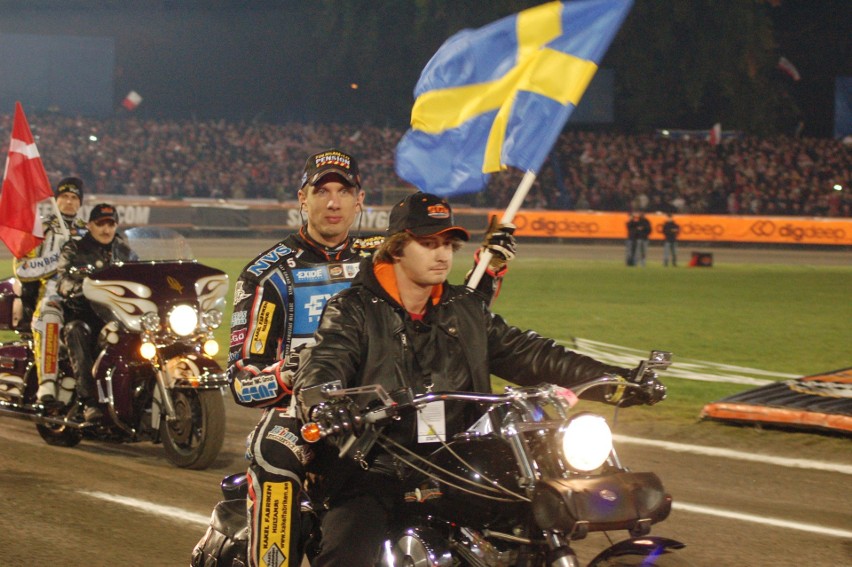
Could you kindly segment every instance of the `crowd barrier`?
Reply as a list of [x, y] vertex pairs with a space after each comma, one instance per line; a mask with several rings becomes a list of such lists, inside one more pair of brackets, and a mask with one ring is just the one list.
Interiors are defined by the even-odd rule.
[[[94, 202], [115, 202], [123, 226], [159, 225], [186, 231], [208, 231], [242, 233], [291, 231], [298, 228], [304, 221], [297, 202], [266, 202], [168, 201], [93, 198], [86, 199], [81, 216], [85, 218]], [[852, 219], [842, 218], [695, 215], [675, 215], [675, 220], [681, 226], [679, 241], [694, 242], [852, 246]], [[515, 216], [516, 236], [524, 238], [573, 239], [597, 239], [616, 240], [626, 238], [627, 213], [616, 212], [522, 210]], [[456, 222], [473, 233], [482, 233], [491, 215], [502, 216], [503, 210], [456, 208]], [[360, 233], [380, 233], [387, 228], [390, 206], [366, 207], [358, 222]], [[648, 213], [647, 217], [652, 226], [651, 240], [663, 240], [662, 227], [667, 218], [664, 214]]]

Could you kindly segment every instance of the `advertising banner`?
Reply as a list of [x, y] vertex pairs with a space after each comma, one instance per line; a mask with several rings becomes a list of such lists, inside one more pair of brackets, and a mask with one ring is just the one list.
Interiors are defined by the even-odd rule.
[[[674, 219], [680, 226], [679, 241], [724, 242], [826, 245], [852, 245], [852, 219], [827, 218], [742, 216], [703, 215], [675, 215]], [[516, 236], [523, 237], [613, 239], [625, 239], [627, 235], [626, 226], [629, 217], [628, 213], [557, 211], [520, 211], [514, 221], [517, 227]], [[651, 240], [662, 240], [662, 226], [668, 218], [662, 214], [650, 213], [646, 215], [652, 226]], [[502, 214], [501, 211], [491, 211], [487, 214]]]
[[[305, 221], [297, 203], [240, 203], [163, 201], [95, 196], [81, 208], [80, 217], [87, 218], [92, 202], [114, 202], [123, 227], [153, 225], [173, 228], [178, 230], [239, 232], [292, 232]], [[679, 242], [717, 242], [732, 243], [852, 246], [852, 218], [738, 216], [675, 214], [674, 219], [680, 226]], [[626, 212], [520, 210], [514, 220], [517, 237], [524, 238], [621, 240], [626, 238], [626, 226], [629, 216]], [[459, 207], [454, 210], [456, 222], [478, 237], [485, 229], [490, 216], [502, 217], [503, 211]], [[390, 206], [367, 206], [356, 222], [355, 230], [362, 235], [379, 234], [386, 231]], [[662, 241], [662, 227], [667, 218], [664, 214], [648, 213], [647, 217], [652, 226], [651, 240]], [[39, 212], [46, 218], [52, 211], [42, 207]]]

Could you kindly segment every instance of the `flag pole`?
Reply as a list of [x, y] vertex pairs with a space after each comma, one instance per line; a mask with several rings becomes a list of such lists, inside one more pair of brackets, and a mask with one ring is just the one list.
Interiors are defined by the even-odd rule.
[[55, 196], [51, 196], [50, 200], [54, 213], [57, 217], [60, 228], [59, 230], [63, 237], [67, 241], [70, 237], [70, 232], [68, 228], [60, 211], [56, 202]]
[[[514, 218], [521, 206], [532, 185], [536, 178], [536, 173], [531, 170], [527, 170], [517, 188], [510, 203], [504, 212], [501, 220], [501, 224], [512, 223]], [[485, 249], [480, 252], [478, 264], [468, 281], [466, 286], [471, 289], [475, 289], [483, 276], [493, 255], [490, 250]]]

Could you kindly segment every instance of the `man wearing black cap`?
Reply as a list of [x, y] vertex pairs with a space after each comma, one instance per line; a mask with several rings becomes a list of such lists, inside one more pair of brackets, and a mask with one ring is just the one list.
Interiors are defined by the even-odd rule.
[[87, 275], [119, 262], [134, 261], [137, 257], [124, 240], [116, 236], [118, 221], [117, 210], [111, 204], [100, 203], [92, 208], [87, 225], [88, 232], [80, 239], [70, 241], [63, 246], [58, 263], [58, 294], [64, 298], [63, 305], [66, 324], [62, 332], [77, 382], [76, 387], [78, 397], [84, 408], [84, 418], [88, 421], [96, 421], [103, 416], [96, 394], [92, 369], [96, 340], [105, 322], [94, 311], [89, 302], [82, 294], [82, 284]]
[[[316, 343], [304, 351], [293, 389], [306, 417], [332, 430], [352, 431], [354, 420], [346, 403], [309, 405], [301, 397], [306, 388], [337, 381], [345, 388], [380, 384], [389, 392], [407, 389], [418, 395], [432, 391], [490, 392], [491, 373], [524, 386], [548, 382], [568, 387], [609, 373], [630, 378], [632, 370], [608, 365], [571, 351], [540, 335], [508, 325], [499, 315], [491, 313], [481, 298], [466, 287], [450, 285], [446, 280], [452, 266], [454, 253], [469, 234], [454, 223], [449, 202], [431, 194], [415, 193], [392, 208], [388, 236], [374, 256], [363, 263], [356, 283], [328, 301], [316, 333]], [[396, 461], [377, 446], [362, 456], [360, 462], [333, 458], [319, 471], [323, 476], [329, 508], [322, 520], [322, 547], [312, 566], [374, 566], [391, 517], [403, 498]], [[447, 401], [440, 412], [430, 416], [434, 429], [427, 429], [417, 416], [404, 416], [386, 427], [383, 433], [416, 453], [427, 454], [438, 447], [434, 432], [443, 430], [445, 440], [465, 430], [477, 417], [463, 407]], [[656, 403], [665, 396], [665, 388], [658, 382], [641, 396], [621, 399], [621, 403]], [[318, 455], [328, 450], [328, 445], [319, 444]]]
[[[283, 549], [282, 555], [296, 557], [300, 523], [294, 519], [300, 503], [294, 498], [283, 498], [284, 493], [296, 496], [299, 492], [299, 472], [311, 457], [298, 435], [299, 425], [291, 406], [292, 376], [298, 364], [300, 350], [311, 343], [325, 302], [334, 294], [349, 287], [358, 273], [361, 260], [372, 254], [382, 237], [357, 239], [350, 236], [350, 229], [363, 206], [365, 195], [356, 158], [341, 150], [329, 149], [310, 156], [306, 162], [298, 195], [300, 210], [307, 217], [302, 227], [249, 262], [235, 284], [228, 370], [232, 394], [239, 405], [267, 408], [250, 439], [247, 455], [251, 461], [248, 478], [251, 485], [249, 507], [250, 520], [249, 565], [273, 564], [263, 557], [272, 548]], [[487, 295], [495, 289], [495, 282], [505, 271], [505, 263], [514, 253], [514, 241], [511, 234], [496, 226], [492, 232], [492, 252], [502, 263], [502, 270], [488, 272], [477, 288]], [[289, 502], [278, 507], [293, 520], [285, 521], [263, 513], [270, 499]]]
[[63, 324], [60, 299], [56, 293], [56, 270], [61, 248], [70, 239], [79, 239], [85, 231], [85, 222], [77, 216], [82, 201], [84, 184], [78, 177], [66, 177], [59, 182], [55, 191], [55, 199], [59, 215], [50, 215], [43, 224], [44, 241], [24, 258], [15, 261], [15, 275], [22, 283], [23, 318], [18, 327], [26, 328], [32, 322], [34, 355], [39, 384], [37, 395], [40, 402], [49, 402], [55, 399], [59, 344], [59, 332]]
[[291, 393], [287, 364], [296, 364], [298, 348], [310, 341], [325, 300], [338, 291], [350, 285], [362, 256], [370, 253], [371, 243], [351, 238], [349, 230], [362, 206], [365, 197], [357, 161], [345, 152], [332, 149], [312, 155], [306, 162], [298, 195], [300, 210], [307, 218], [298, 232], [290, 235], [260, 254], [246, 265], [235, 285], [229, 359], [229, 371], [234, 397], [238, 404], [253, 407], [266, 407], [275, 404]]

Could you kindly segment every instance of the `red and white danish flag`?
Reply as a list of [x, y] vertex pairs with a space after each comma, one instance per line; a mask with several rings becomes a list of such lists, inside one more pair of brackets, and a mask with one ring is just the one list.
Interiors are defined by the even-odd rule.
[[136, 91], [132, 90], [126, 95], [121, 104], [129, 111], [133, 110], [140, 104], [143, 99]]
[[6, 162], [0, 198], [0, 238], [17, 259], [24, 256], [44, 240], [43, 228], [37, 205], [41, 201], [53, 197], [53, 192], [42, 161], [20, 102], [16, 102], [16, 106], [10, 146]]

